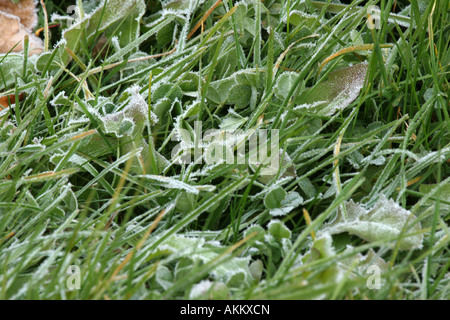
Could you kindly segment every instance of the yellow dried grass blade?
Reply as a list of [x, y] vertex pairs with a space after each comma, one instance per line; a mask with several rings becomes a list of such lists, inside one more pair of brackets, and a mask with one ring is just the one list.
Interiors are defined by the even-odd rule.
[[[373, 50], [374, 48], [374, 44], [365, 44], [361, 45], [358, 45], [345, 48], [342, 49], [334, 53], [325, 59], [321, 64], [318, 71], [317, 76], [318, 76], [325, 65], [334, 59], [344, 54], [351, 53], [356, 51]], [[394, 46], [391, 44], [380, 44], [380, 48], [390, 48]]]

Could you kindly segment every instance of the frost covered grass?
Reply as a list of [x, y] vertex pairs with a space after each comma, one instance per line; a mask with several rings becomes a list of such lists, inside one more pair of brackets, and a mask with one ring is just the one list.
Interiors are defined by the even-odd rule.
[[[0, 109], [0, 299], [450, 299], [449, 246], [450, 191], [449, 42], [449, 1], [316, 1], [282, 0], [248, 1], [185, 0], [169, 1], [139, 0], [77, 1], [76, 10], [66, 13], [71, 1], [45, 1], [51, 27], [40, 35], [49, 46], [42, 54], [29, 56], [18, 53], [0, 54], [0, 97], [15, 97], [16, 103]], [[184, 153], [208, 147], [207, 141], [195, 146], [196, 122], [201, 121], [203, 130], [241, 130], [246, 133], [279, 130], [279, 171], [263, 175], [264, 165], [235, 163], [179, 163], [172, 153], [178, 145]], [[42, 7], [38, 7], [39, 27], [46, 25]]]

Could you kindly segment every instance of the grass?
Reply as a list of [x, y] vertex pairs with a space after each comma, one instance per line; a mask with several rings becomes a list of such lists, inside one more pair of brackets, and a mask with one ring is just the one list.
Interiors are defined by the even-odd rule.
[[[0, 96], [15, 95], [19, 103], [0, 112], [0, 299], [448, 299], [450, 295], [449, 256], [450, 179], [449, 54], [448, 27], [449, 1], [307, 1], [285, 0], [249, 1], [238, 4], [233, 1], [111, 1], [97, 9], [94, 2], [76, 1], [86, 18], [65, 32], [67, 20], [49, 22], [60, 26], [48, 29], [50, 50], [38, 57], [9, 54], [0, 55]], [[172, 152], [180, 143], [176, 135], [196, 136], [196, 121], [202, 121], [202, 130], [228, 128], [251, 130], [279, 130], [280, 170], [267, 176], [260, 172], [265, 168], [246, 164], [176, 164]], [[380, 6], [380, 28], [370, 29], [366, 19], [369, 5]], [[47, 12], [65, 15], [69, 1], [46, 1]], [[45, 26], [44, 13], [39, 9], [39, 26]], [[107, 44], [98, 45], [103, 33]]]

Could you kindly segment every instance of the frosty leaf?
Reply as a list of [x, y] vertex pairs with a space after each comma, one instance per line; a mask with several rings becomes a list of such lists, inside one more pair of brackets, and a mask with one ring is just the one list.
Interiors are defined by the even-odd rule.
[[[185, 266], [190, 261], [195, 262], [208, 263], [220, 258], [220, 253], [225, 248], [217, 243], [208, 243], [202, 238], [189, 237], [178, 235], [173, 235], [158, 246], [159, 250], [168, 252], [172, 254], [174, 258], [187, 258], [190, 260], [183, 259]], [[248, 283], [252, 277], [248, 268], [249, 258], [245, 258], [233, 257], [221, 263], [210, 270], [210, 274], [215, 280], [222, 281], [229, 286], [240, 286], [245, 283]], [[177, 267], [180, 269], [185, 269], [183, 268]]]
[[231, 89], [228, 96], [227, 103], [230, 104], [235, 104], [237, 108], [242, 108], [248, 106], [250, 102], [252, 93], [251, 87], [250, 87], [246, 85], [236, 85], [231, 88]]
[[54, 107], [68, 105], [70, 102], [69, 98], [66, 95], [64, 91], [61, 92], [49, 103]]
[[206, 96], [208, 99], [217, 104], [223, 104], [227, 101], [228, 95], [231, 89], [236, 83], [234, 79], [230, 79], [229, 78], [221, 80], [211, 83], [210, 87], [208, 89]]
[[258, 281], [261, 280], [264, 268], [263, 262], [262, 261], [258, 259], [250, 264], [249, 266], [249, 270], [253, 278]]
[[313, 198], [316, 196], [317, 192], [315, 188], [310, 179], [306, 178], [301, 179], [303, 180], [298, 181], [298, 185], [307, 196], [309, 198]]
[[351, 153], [346, 159], [355, 169], [359, 169], [365, 165], [374, 165], [379, 166], [384, 165], [386, 161], [385, 157], [381, 155], [376, 157], [369, 156], [364, 158], [362, 154], [358, 151]]
[[198, 90], [198, 88], [199, 84], [204, 83], [204, 81], [197, 73], [191, 72], [187, 72], [182, 76], [182, 80], [180, 82], [180, 87], [183, 92], [193, 92]]
[[[96, 47], [101, 49], [107, 41], [107, 38], [116, 37], [116, 31], [120, 26], [120, 32], [118, 36], [118, 42], [120, 47], [124, 47], [138, 38], [140, 34], [140, 20], [144, 14], [146, 7], [143, 1], [135, 1], [135, 6], [130, 7], [128, 12], [124, 18], [111, 25], [106, 31], [102, 38], [97, 42]], [[135, 52], [138, 50], [138, 46], [134, 49], [129, 52]]]
[[[415, 218], [411, 212], [403, 208], [392, 200], [388, 200], [383, 194], [372, 209], [367, 210], [363, 206], [352, 201], [346, 203], [346, 208], [348, 216], [346, 221], [340, 212], [336, 219], [324, 227], [320, 232], [327, 232], [331, 234], [346, 232], [353, 234], [365, 240], [370, 242], [399, 237], [401, 236], [399, 247], [402, 250], [408, 250], [422, 247], [423, 238], [423, 234], [418, 234], [421, 230], [420, 222], [411, 226]], [[407, 235], [412, 233], [416, 233], [413, 235]]]
[[103, 114], [110, 114], [115, 112], [116, 107], [113, 103], [109, 102], [105, 102], [107, 103], [102, 104], [101, 108], [103, 112]]
[[[317, 236], [310, 249], [304, 256], [302, 259], [302, 263], [305, 264], [311, 263], [315, 261], [335, 256], [335, 250], [332, 244], [332, 239], [330, 233], [324, 233]], [[335, 282], [339, 279], [341, 274], [341, 270], [334, 264], [333, 264], [316, 275], [314, 279], [322, 283]], [[317, 270], [313, 270], [306, 272], [306, 276], [310, 273], [317, 273]]]
[[[354, 47], [355, 46], [362, 45], [364, 44], [364, 40], [363, 40], [361, 35], [358, 31], [354, 30], [353, 29], [350, 33], [350, 36], [353, 42]], [[360, 50], [355, 52], [361, 55], [367, 55], [367, 51], [365, 51]]]
[[[237, 58], [236, 53], [231, 50], [219, 56], [216, 66], [214, 69], [214, 78], [220, 79], [231, 75], [234, 70], [236, 70], [238, 64], [237, 63]], [[243, 5], [240, 5], [236, 8], [239, 8]]]
[[241, 85], [246, 85], [252, 87], [261, 88], [264, 86], [265, 80], [265, 73], [261, 72], [262, 71], [257, 72], [253, 69], [245, 69], [235, 73], [232, 77], [234, 77], [237, 83]]
[[160, 85], [158, 88], [156, 88], [152, 94], [152, 101], [156, 102], [160, 100], [160, 99], [167, 98], [173, 101], [177, 98], [181, 100], [182, 96], [182, 92], [179, 86], [173, 84], [168, 83]]
[[251, 225], [250, 227], [246, 229], [244, 233], [244, 237], [248, 237], [250, 235], [254, 233], [255, 234], [251, 240], [249, 241], [261, 241], [264, 239], [265, 231], [261, 226], [257, 225]]
[[[213, 204], [212, 203], [211, 207], [206, 211], [216, 216], [222, 214], [228, 207], [230, 203], [231, 199], [231, 197], [227, 196], [220, 201]], [[204, 193], [204, 198], [207, 199], [215, 195], [216, 194], [212, 193], [206, 192], [208, 193]]]
[[188, 105], [183, 115], [183, 118], [186, 118], [191, 117], [199, 113], [201, 109], [201, 105], [198, 101], [194, 101], [194, 102]]
[[163, 47], [170, 44], [173, 40], [173, 36], [175, 26], [175, 22], [171, 22], [171, 23], [165, 26], [158, 31], [156, 36], [158, 45], [159, 47]]
[[311, 247], [309, 252], [305, 254], [303, 258], [303, 262], [305, 263], [325, 258], [334, 256], [336, 254], [333, 246], [332, 245], [332, 239], [329, 233], [324, 233], [316, 238]]
[[277, 208], [270, 210], [270, 215], [275, 216], [282, 216], [287, 214], [297, 207], [303, 203], [303, 199], [297, 192], [293, 191], [287, 193], [286, 197], [282, 200], [279, 208]]
[[118, 119], [116, 120], [112, 119], [104, 122], [104, 125], [105, 133], [114, 133], [116, 137], [120, 138], [126, 135], [130, 136], [132, 133], [134, 129], [134, 124], [132, 120], [133, 119], [123, 117], [123, 118]]
[[379, 156], [375, 158], [371, 157], [367, 157], [362, 160], [363, 164], [368, 164], [372, 165], [381, 166], [385, 164], [386, 160], [387, 159], [383, 156]]
[[355, 151], [351, 153], [346, 159], [354, 168], [358, 170], [359, 169], [363, 166], [363, 162], [364, 158], [362, 154], [358, 151]]
[[182, 192], [177, 198], [176, 203], [176, 207], [180, 212], [184, 213], [188, 213], [195, 209], [195, 201], [196, 197], [195, 194], [190, 193], [186, 192]]
[[162, 98], [152, 106], [154, 112], [156, 116], [159, 120], [160, 124], [164, 125], [166, 123], [166, 119], [172, 110], [173, 106], [173, 105], [172, 101], [168, 98]]
[[119, 143], [117, 139], [110, 137], [106, 137], [108, 144], [105, 141], [100, 134], [97, 133], [89, 137], [82, 142], [79, 148], [79, 151], [84, 154], [94, 158], [100, 157], [106, 154], [113, 152], [119, 147]]
[[284, 72], [284, 73], [280, 75], [274, 88], [275, 95], [280, 99], [283, 100], [287, 97], [298, 76], [298, 74], [294, 72]]
[[237, 8], [234, 14], [234, 19], [237, 26], [243, 31], [243, 24], [247, 14], [247, 5], [245, 2], [241, 2]]
[[9, 121], [4, 122], [2, 126], [0, 126], [0, 142], [5, 142], [17, 128], [16, 128], [14, 124], [8, 120]]
[[312, 15], [298, 10], [294, 10], [290, 12], [290, 18], [289, 23], [294, 25], [296, 26], [301, 24], [306, 26], [311, 27], [316, 23], [319, 18], [317, 15]]
[[239, 129], [242, 125], [246, 123], [247, 119], [247, 118], [238, 117], [232, 116], [226, 116], [219, 125], [220, 129], [224, 130], [228, 130], [233, 131]]
[[[136, 19], [140, 19], [145, 11], [145, 3], [141, 0], [110, 0], [108, 1], [102, 1], [100, 5], [89, 14], [86, 14], [84, 19], [74, 24], [63, 32], [63, 39], [60, 43], [60, 46], [54, 50], [58, 50], [56, 57], [65, 65], [70, 61], [71, 57], [63, 47], [66, 47], [76, 54], [83, 38], [87, 38], [88, 41], [92, 41], [100, 34], [108, 29], [115, 23], [128, 16], [125, 24], [120, 26], [124, 31], [124, 39], [127, 40], [127, 33], [133, 32], [137, 34], [138, 26]], [[129, 35], [128, 40], [136, 37]], [[134, 26], [129, 26], [130, 22]], [[136, 45], [132, 50], [136, 50]]]
[[[24, 57], [20, 54], [9, 54], [6, 56], [0, 55], [0, 72], [1, 76], [0, 87], [0, 91], [15, 85], [21, 86], [25, 84], [20, 76], [22, 74], [24, 62]], [[30, 70], [35, 61], [35, 57], [29, 57], [28, 60], [28, 66], [29, 70]]]
[[58, 65], [54, 60], [50, 61], [52, 54], [51, 52], [46, 52], [39, 55], [36, 62], [36, 70], [42, 73], [47, 66], [48, 65], [50, 69], [55, 69], [59, 67]]
[[168, 268], [164, 266], [159, 266], [156, 272], [156, 282], [165, 290], [169, 289], [173, 284], [173, 279], [174, 281], [173, 275], [169, 269], [170, 268]]
[[356, 65], [331, 72], [328, 76], [328, 79], [320, 83], [313, 88], [305, 91], [302, 96], [302, 103], [305, 104], [311, 105], [318, 101], [323, 101], [320, 106], [313, 108], [317, 113], [330, 116], [336, 113], [337, 111], [342, 110], [349, 106], [358, 96], [360, 91], [364, 86], [365, 79], [368, 67], [367, 63], [361, 63]]
[[189, 299], [199, 299], [204, 300], [208, 299], [213, 300], [220, 300], [229, 299], [229, 291], [227, 286], [223, 282], [218, 282], [214, 283], [208, 280], [203, 280], [197, 284], [193, 286], [189, 294]]
[[273, 220], [269, 223], [268, 227], [268, 231], [275, 239], [280, 240], [284, 238], [289, 239], [290, 239], [291, 235], [291, 231], [288, 229], [284, 223], [278, 220]]
[[267, 208], [270, 209], [280, 208], [281, 206], [282, 201], [286, 198], [287, 194], [287, 193], [283, 188], [279, 187], [276, 188], [271, 190], [266, 194], [266, 195], [264, 199], [264, 203]]
[[252, 91], [256, 88], [261, 88], [263, 85], [265, 80], [263, 72], [257, 72], [253, 69], [244, 69], [233, 74], [227, 78], [212, 82], [207, 92], [206, 97], [213, 102], [217, 104], [235, 104], [241, 107], [248, 105], [252, 96]]

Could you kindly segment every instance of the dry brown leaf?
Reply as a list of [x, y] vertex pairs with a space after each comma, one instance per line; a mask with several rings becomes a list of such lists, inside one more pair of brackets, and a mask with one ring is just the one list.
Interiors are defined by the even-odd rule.
[[[10, 96], [6, 96], [0, 97], [0, 111], [9, 107], [9, 102], [11, 102], [11, 104], [15, 104], [15, 100], [16, 96], [14, 95], [8, 95]], [[19, 96], [19, 101], [21, 101], [24, 99], [25, 95], [24, 93], [20, 93]]]
[[19, 17], [21, 24], [26, 28], [30, 30], [34, 29], [37, 25], [36, 0], [21, 0], [18, 4], [14, 4], [11, 0], [0, 0], [0, 11]]
[[[35, 27], [37, 19], [34, 4], [35, 6], [34, 0], [23, 0], [18, 4], [14, 4], [9, 0], [0, 0], [0, 30], [3, 30], [0, 34], [0, 53], [5, 53], [10, 51], [14, 47], [13, 52], [20, 52], [24, 50], [24, 38], [27, 34], [29, 37], [29, 55], [40, 54], [43, 50], [43, 41], [32, 33], [30, 28], [26, 27], [28, 26]], [[26, 26], [21, 22], [22, 21], [28, 25]]]

